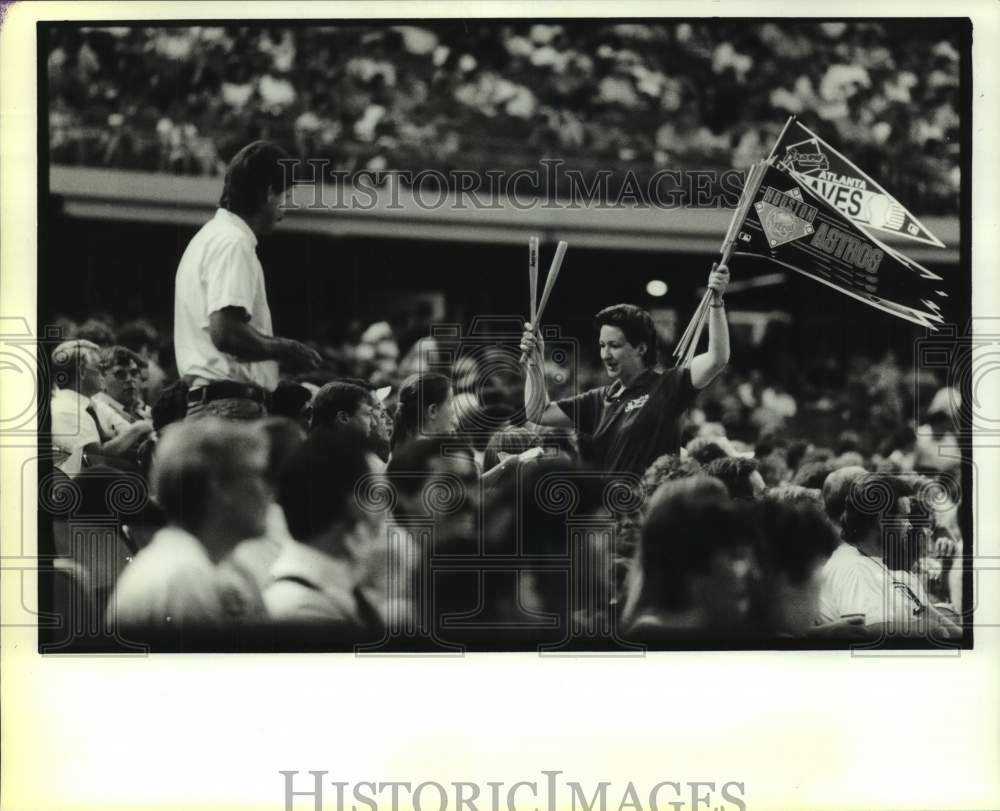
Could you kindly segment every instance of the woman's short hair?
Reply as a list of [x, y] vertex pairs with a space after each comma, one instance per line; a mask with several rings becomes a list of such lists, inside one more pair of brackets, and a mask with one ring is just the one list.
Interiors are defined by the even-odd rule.
[[645, 343], [646, 350], [642, 357], [646, 366], [653, 366], [657, 359], [657, 335], [652, 317], [646, 310], [631, 304], [618, 304], [607, 307], [596, 314], [595, 319], [595, 324], [598, 329], [605, 325], [616, 327], [621, 329], [627, 341], [634, 346]]
[[281, 162], [289, 159], [288, 154], [275, 144], [260, 140], [251, 143], [241, 149], [228, 164], [224, 180], [224, 185], [219, 203], [220, 207], [245, 218], [259, 212], [266, 203], [269, 190], [280, 194], [292, 184], [292, 172]]

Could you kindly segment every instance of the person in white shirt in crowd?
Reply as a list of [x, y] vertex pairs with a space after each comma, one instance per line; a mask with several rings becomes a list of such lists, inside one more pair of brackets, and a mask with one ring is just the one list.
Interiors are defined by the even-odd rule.
[[[287, 544], [292, 541], [283, 509], [275, 500], [268, 504], [265, 534], [242, 541], [220, 565], [226, 608], [233, 620], [253, 623], [267, 618], [262, 595], [271, 581], [271, 569]], [[278, 492], [280, 472], [290, 457], [306, 439], [306, 432], [296, 421], [285, 417], [268, 417], [254, 425], [268, 440], [267, 480], [273, 492]]]
[[347, 639], [356, 640], [378, 633], [378, 623], [364, 588], [377, 573], [372, 568], [376, 561], [385, 561], [377, 552], [384, 543], [384, 513], [371, 509], [357, 496], [373, 474], [375, 458], [367, 446], [367, 433], [349, 429], [336, 431], [319, 427], [289, 455], [279, 475], [278, 498], [293, 540], [287, 542], [271, 570], [271, 581], [263, 595], [267, 613], [273, 621], [290, 626], [320, 626]]
[[139, 393], [141, 381], [141, 367], [142, 359], [132, 351], [122, 346], [112, 346], [101, 351], [101, 359], [105, 389], [92, 397], [100, 425], [109, 436], [116, 436], [131, 425], [140, 420], [152, 421], [149, 408], [140, 400]]
[[961, 628], [932, 605], [923, 587], [909, 572], [896, 570], [886, 564], [894, 547], [905, 541], [914, 532], [909, 518], [911, 511], [911, 488], [901, 478], [883, 474], [871, 474], [859, 467], [834, 470], [824, 483], [823, 495], [828, 515], [836, 516], [841, 532], [841, 542], [824, 566], [819, 605], [819, 621], [824, 624], [846, 621], [861, 625], [873, 636], [921, 636], [938, 639], [960, 639]]
[[141, 442], [153, 430], [150, 423], [141, 420], [124, 428], [116, 435], [108, 434], [101, 425], [93, 399], [105, 387], [99, 347], [90, 341], [71, 340], [60, 344], [53, 350], [51, 372], [55, 387], [50, 402], [50, 432], [54, 453], [53, 464], [68, 475], [77, 475], [87, 461], [86, 456], [100, 457], [100, 461], [112, 465], [125, 464]]
[[258, 238], [272, 232], [283, 216], [283, 206], [292, 175], [282, 163], [288, 157], [278, 146], [258, 140], [241, 149], [228, 165], [220, 202], [214, 217], [196, 233], [182, 256], [175, 279], [174, 342], [178, 373], [189, 381], [188, 416], [192, 418], [214, 415], [232, 419], [254, 419], [267, 414], [270, 397], [278, 384], [279, 364], [291, 370], [316, 368], [320, 362], [319, 353], [298, 341], [274, 336], [262, 265], [256, 254]]
[[139, 641], [146, 635], [178, 634], [217, 630], [228, 624], [219, 586], [218, 565], [243, 539], [261, 536], [266, 532], [268, 507], [272, 497], [266, 478], [268, 456], [265, 435], [252, 427], [217, 418], [175, 423], [165, 429], [156, 450], [151, 473], [152, 493], [168, 520], [120, 576], [108, 606], [108, 621], [125, 637]]

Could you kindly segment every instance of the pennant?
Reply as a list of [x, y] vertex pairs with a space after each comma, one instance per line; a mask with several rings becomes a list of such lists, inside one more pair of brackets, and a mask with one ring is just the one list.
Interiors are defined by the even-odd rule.
[[821, 282], [881, 310], [934, 330], [943, 320], [939, 302], [946, 297], [941, 277], [897, 252], [857, 226], [799, 180], [794, 174], [774, 165], [766, 165], [752, 200], [735, 228], [736, 255], [760, 256]]
[[919, 220], [872, 178], [844, 156], [792, 117], [786, 124], [772, 152], [777, 164], [855, 223], [863, 228], [895, 234], [921, 243], [945, 247]]

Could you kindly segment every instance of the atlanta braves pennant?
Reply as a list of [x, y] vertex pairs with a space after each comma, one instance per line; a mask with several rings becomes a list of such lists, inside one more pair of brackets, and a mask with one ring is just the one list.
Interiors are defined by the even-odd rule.
[[901, 236], [915, 241], [940, 247], [946, 247], [918, 219], [872, 178], [843, 155], [793, 117], [786, 124], [772, 152], [778, 164], [858, 226]]

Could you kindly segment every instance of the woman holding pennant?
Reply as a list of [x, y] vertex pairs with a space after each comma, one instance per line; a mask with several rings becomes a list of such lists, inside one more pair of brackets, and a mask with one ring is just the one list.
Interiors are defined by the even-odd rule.
[[526, 360], [525, 408], [527, 421], [551, 427], [575, 427], [581, 436], [581, 450], [586, 461], [601, 471], [630, 472], [640, 476], [658, 456], [679, 451], [681, 418], [699, 390], [709, 385], [729, 361], [730, 345], [723, 296], [729, 281], [729, 270], [724, 263], [712, 268], [708, 281], [708, 291], [695, 321], [708, 323], [708, 349], [704, 354], [693, 355], [700, 327], [696, 329], [676, 367], [667, 371], [657, 371], [657, 337], [651, 314], [634, 305], [620, 304], [605, 308], [596, 315], [601, 357], [610, 380], [608, 385], [562, 400], [550, 401], [545, 387], [543, 341], [536, 332], [537, 323], [526, 323], [520, 346]]

